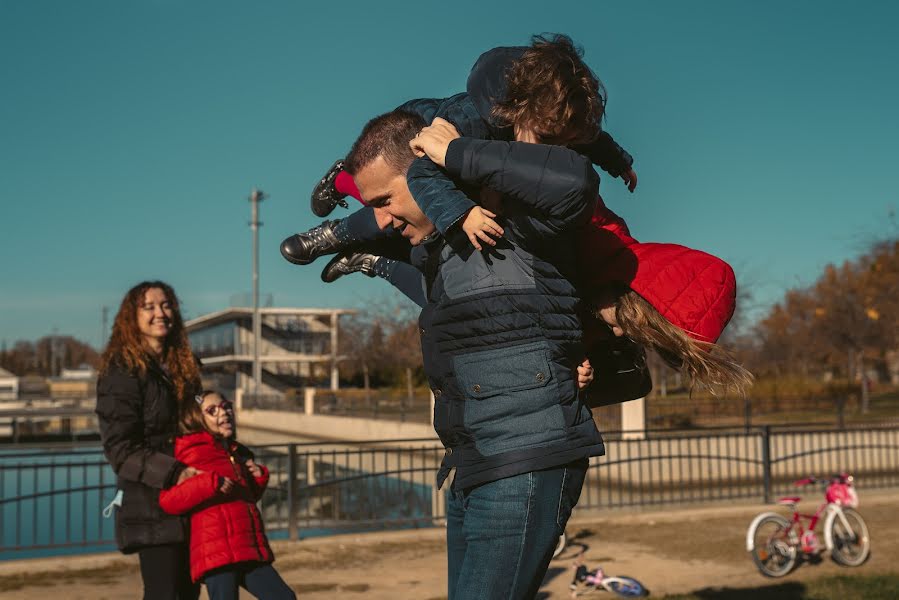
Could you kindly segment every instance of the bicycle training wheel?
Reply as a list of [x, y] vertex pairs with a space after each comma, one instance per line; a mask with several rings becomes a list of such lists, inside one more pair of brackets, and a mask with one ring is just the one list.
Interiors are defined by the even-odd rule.
[[646, 596], [646, 591], [640, 582], [629, 577], [612, 576], [603, 579], [602, 582], [603, 587], [621, 597], [632, 598]]
[[864, 563], [870, 553], [870, 540], [867, 526], [860, 514], [851, 508], [841, 508], [845, 521], [838, 513], [828, 521], [829, 535], [833, 545], [831, 555], [834, 561], [845, 566], [858, 566]]
[[760, 520], [750, 534], [753, 541], [753, 547], [751, 555], [757, 567], [763, 575], [770, 577], [780, 577], [789, 573], [796, 564], [798, 539], [788, 520], [779, 515], [772, 514]]

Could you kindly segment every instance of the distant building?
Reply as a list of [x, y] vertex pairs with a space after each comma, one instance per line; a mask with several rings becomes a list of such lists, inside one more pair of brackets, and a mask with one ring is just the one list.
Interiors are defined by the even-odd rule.
[[0, 401], [10, 401], [17, 400], [19, 395], [19, 378], [5, 369], [0, 368]]
[[[355, 312], [343, 309], [311, 309], [266, 307], [259, 309], [262, 322], [259, 357], [262, 369], [262, 388], [259, 393], [280, 393], [292, 388], [328, 384], [335, 390], [338, 385], [338, 365], [345, 358], [337, 355], [339, 316]], [[194, 353], [203, 361], [204, 385], [232, 392], [236, 390], [253, 391], [253, 345], [252, 308], [230, 308], [191, 319], [185, 324]]]
[[97, 373], [95, 369], [85, 365], [75, 369], [64, 368], [58, 377], [48, 378], [47, 382], [51, 398], [58, 399], [80, 399], [96, 397], [96, 387]]

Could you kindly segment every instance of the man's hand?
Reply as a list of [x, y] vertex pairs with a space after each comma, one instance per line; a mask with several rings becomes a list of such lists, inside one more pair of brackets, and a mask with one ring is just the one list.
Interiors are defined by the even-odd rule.
[[447, 121], [439, 117], [434, 119], [431, 125], [422, 129], [417, 136], [409, 142], [410, 147], [418, 157], [428, 156], [433, 162], [441, 167], [445, 167], [445, 159], [448, 147], [451, 141], [461, 137], [455, 127]]
[[496, 214], [479, 206], [476, 206], [469, 210], [462, 223], [461, 227], [476, 250], [481, 251], [482, 247], [477, 239], [479, 238], [491, 246], [496, 246], [496, 241], [490, 236], [501, 237], [504, 233], [503, 228], [497, 224], [495, 220]]
[[201, 474], [201, 471], [193, 467], [188, 466], [182, 470], [178, 477], [176, 484], [180, 484], [194, 476]]
[[257, 478], [262, 476], [262, 471], [258, 464], [255, 463], [253, 459], [249, 459], [244, 463], [253, 477]]
[[577, 368], [577, 374], [578, 388], [583, 389], [590, 385], [594, 378], [594, 371], [589, 359], [585, 359]]
[[637, 175], [635, 171], [631, 168], [626, 172], [622, 173], [620, 176], [627, 187], [629, 191], [633, 193], [637, 185]]

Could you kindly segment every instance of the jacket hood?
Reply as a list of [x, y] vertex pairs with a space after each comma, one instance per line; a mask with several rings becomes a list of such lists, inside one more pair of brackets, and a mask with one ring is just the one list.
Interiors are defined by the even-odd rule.
[[[211, 444], [219, 444], [221, 447], [221, 442], [210, 433], [206, 431], [202, 431], [178, 436], [175, 441], [175, 452], [176, 456], [180, 453], [197, 446], [205, 446]], [[228, 443], [228, 448], [232, 448], [237, 444], [233, 438]]]
[[598, 267], [587, 275], [589, 287], [595, 289], [604, 285], [619, 283], [627, 285], [646, 300], [670, 322], [696, 340], [713, 343], [718, 339], [734, 313], [736, 302], [736, 279], [731, 265], [716, 256], [681, 245], [664, 243], [641, 243], [631, 237], [626, 224], [599, 199], [590, 226], [592, 230], [584, 239], [585, 244], [584, 253]]
[[505, 99], [507, 93], [506, 78], [506, 73], [513, 63], [529, 48], [521, 46], [514, 47], [500, 47], [492, 49], [482, 54], [475, 63], [470, 73], [467, 83], [467, 91], [474, 103], [478, 112], [484, 121], [496, 128], [500, 125], [492, 114], [493, 107], [496, 103]]

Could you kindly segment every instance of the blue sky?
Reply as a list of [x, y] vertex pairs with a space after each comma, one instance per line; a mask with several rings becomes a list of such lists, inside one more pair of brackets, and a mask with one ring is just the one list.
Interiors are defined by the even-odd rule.
[[603, 178], [602, 194], [642, 241], [674, 241], [713, 252], [731, 262], [761, 308], [778, 299], [786, 288], [812, 283], [826, 263], [858, 256], [872, 238], [893, 233], [888, 216], [899, 200], [894, 180], [899, 134], [896, 24], [899, 11], [891, 2], [682, 2], [349, 2], [312, 4], [299, 2], [53, 1], [0, 0], [0, 250], [0, 340], [34, 339], [55, 330], [99, 345], [101, 305], [116, 309], [126, 288], [145, 278], [162, 278], [176, 287], [189, 317], [226, 307], [232, 294], [250, 290], [249, 191], [257, 185], [271, 196], [262, 204], [261, 288], [283, 306], [355, 306], [390, 293], [385, 282], [354, 275], [327, 286], [319, 281], [322, 259], [307, 268], [290, 265], [278, 255], [280, 240], [319, 221], [308, 211], [308, 192], [323, 170], [346, 151], [366, 120], [412, 97], [442, 97], [463, 90], [469, 68], [480, 53], [493, 46], [527, 44], [530, 34], [554, 30], [571, 34], [609, 91], [607, 128], [635, 157], [640, 187], [630, 196], [618, 179]]

